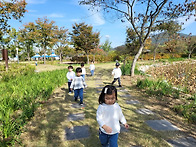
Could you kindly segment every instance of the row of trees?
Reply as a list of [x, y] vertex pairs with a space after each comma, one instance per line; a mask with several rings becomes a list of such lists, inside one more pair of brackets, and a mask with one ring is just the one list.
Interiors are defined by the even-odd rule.
[[[35, 52], [34, 47], [41, 48], [42, 52], [44, 55], [49, 51], [47, 50], [55, 49], [60, 55], [60, 61], [64, 50], [65, 51], [69, 51], [71, 47], [68, 45], [73, 45], [75, 51], [81, 51], [81, 53], [87, 55], [87, 56], [94, 50], [98, 48], [99, 42], [99, 32], [93, 32], [93, 27], [88, 25], [84, 23], [75, 24], [74, 23], [72, 32], [68, 32], [68, 30], [63, 27], [58, 27], [55, 23], [54, 21], [51, 21], [46, 18], [39, 18], [34, 22], [30, 22], [24, 25], [24, 28], [20, 29], [17, 33], [16, 29], [12, 28], [7, 35], [0, 40], [3, 49], [4, 48], [9, 49], [15, 56], [16, 52], [16, 48], [19, 48], [19, 51], [27, 54], [28, 60], [30, 60], [30, 56]], [[45, 63], [45, 56], [44, 57], [44, 65]], [[89, 59], [88, 57], [88, 61], [89, 63]]]
[[[170, 33], [178, 31], [178, 26], [176, 30], [170, 23], [175, 24], [171, 21], [179, 17], [186, 16], [188, 20], [193, 14], [195, 16], [194, 12], [195, 8], [195, 2], [190, 0], [178, 1], [173, 2], [172, 0], [117, 0], [113, 1], [107, 0], [79, 0], [79, 4], [84, 5], [90, 5], [93, 10], [97, 7], [101, 7], [102, 9], [98, 8], [97, 11], [102, 10], [108, 13], [112, 13], [117, 14], [116, 18], [120, 18], [122, 22], [128, 21], [130, 24], [127, 31], [127, 46], [129, 46], [127, 53], [129, 53], [132, 49], [136, 49], [135, 52], [131, 70], [131, 75], [134, 76], [134, 71], [136, 62], [143, 51], [145, 44], [150, 44], [148, 40], [150, 36], [153, 31], [162, 30], [168, 29]], [[6, 38], [1, 40], [3, 40], [3, 44], [7, 45], [7, 42], [12, 42], [19, 47], [21, 45], [25, 46], [27, 52], [29, 52], [35, 45], [43, 49], [44, 54], [47, 49], [55, 47], [60, 50], [59, 52], [61, 55], [63, 49], [71, 43], [76, 51], [82, 51], [88, 56], [89, 53], [94, 51], [98, 46], [99, 42], [99, 32], [92, 32], [92, 26], [89, 26], [83, 23], [73, 25], [73, 29], [71, 33], [68, 33], [68, 30], [64, 28], [58, 28], [53, 21], [49, 21], [47, 18], [39, 19], [34, 23], [29, 23], [24, 26], [24, 29], [19, 30], [19, 32], [13, 34], [12, 41]], [[26, 4], [24, 0], [21, 0], [20, 3], [15, 0], [11, 0], [11, 2], [2, 1], [1, 6], [6, 8], [5, 10], [1, 11], [2, 19], [10, 19], [11, 17], [4, 16], [4, 12], [8, 15], [13, 11], [7, 11], [8, 7], [8, 9], [12, 10], [13, 6], [7, 5], [7, 3], [15, 5], [16, 4], [15, 8], [21, 4], [22, 8], [13, 10], [15, 12], [11, 16], [17, 19], [21, 18], [25, 11], [25, 6]], [[110, 42], [108, 41], [101, 47], [104, 49], [110, 48]], [[7, 28], [7, 23], [4, 23], [1, 32]], [[70, 41], [68, 41], [68, 37], [70, 34]], [[18, 42], [13, 40], [17, 38]], [[13, 15], [16, 13], [18, 15]]]

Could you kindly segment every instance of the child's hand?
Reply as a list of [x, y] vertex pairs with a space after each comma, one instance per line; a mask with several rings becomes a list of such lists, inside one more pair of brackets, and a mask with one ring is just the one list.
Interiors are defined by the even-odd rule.
[[129, 127], [129, 125], [128, 124], [124, 124], [125, 128], [128, 129]]
[[74, 89], [70, 88], [71, 91]]
[[112, 132], [112, 128], [108, 127], [110, 126], [103, 125], [102, 127], [107, 133], [111, 133]]

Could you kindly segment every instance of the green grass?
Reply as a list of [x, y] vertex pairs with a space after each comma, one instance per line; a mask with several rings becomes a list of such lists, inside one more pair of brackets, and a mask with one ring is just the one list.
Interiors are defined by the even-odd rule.
[[[172, 86], [164, 81], [161, 80], [155, 81], [147, 79], [143, 79], [145, 80], [138, 80], [137, 83], [137, 87], [139, 87], [141, 89], [145, 89], [145, 90], [148, 94], [157, 96], [158, 97], [169, 96], [175, 98], [180, 98], [180, 91], [172, 88]], [[194, 123], [196, 122], [196, 94], [187, 99], [187, 104], [175, 105], [173, 108], [173, 110], [177, 112], [177, 113], [181, 115], [189, 121], [189, 122]]]
[[0, 96], [1, 94], [0, 101], [0, 125], [1, 123], [0, 130], [0, 145], [5, 146], [9, 145], [10, 144], [14, 144], [15, 141], [17, 137], [17, 135], [21, 133], [23, 125], [34, 116], [34, 112], [38, 106], [39, 106], [41, 101], [46, 101], [52, 93], [54, 89], [55, 89], [59, 86], [60, 86], [66, 82], [66, 74], [67, 70], [57, 70], [50, 72], [34, 73], [24, 74], [13, 79], [12, 78], [7, 81], [1, 82], [0, 85]]

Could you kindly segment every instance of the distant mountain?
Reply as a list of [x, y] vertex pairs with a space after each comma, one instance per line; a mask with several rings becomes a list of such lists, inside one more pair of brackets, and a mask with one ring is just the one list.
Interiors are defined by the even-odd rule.
[[[166, 33], [166, 35], [163, 33], [159, 34], [158, 34], [153, 37], [151, 37], [153, 45], [154, 44], [156, 43], [156, 39], [158, 36], [159, 35], [160, 35], [159, 39], [160, 38], [158, 41], [158, 43], [162, 44], [168, 40], [168, 36]], [[180, 37], [187, 37], [188, 35], [183, 33], [179, 33]]]

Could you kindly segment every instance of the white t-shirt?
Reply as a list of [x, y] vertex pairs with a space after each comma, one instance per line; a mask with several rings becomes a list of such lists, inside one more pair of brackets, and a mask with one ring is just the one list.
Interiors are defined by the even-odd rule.
[[85, 75], [86, 73], [85, 67], [80, 68], [82, 69], [82, 75]]
[[115, 134], [120, 132], [120, 121], [122, 124], [126, 124], [126, 120], [118, 103], [114, 103], [113, 105], [108, 105], [104, 103], [102, 104], [100, 104], [97, 110], [96, 117], [98, 123], [102, 132], [108, 134], [102, 127], [104, 125], [106, 125], [112, 128], [112, 133], [109, 134]]
[[89, 68], [91, 70], [95, 70], [95, 65], [93, 64], [91, 64]]
[[112, 72], [112, 75], [114, 75], [114, 78], [118, 78], [121, 77], [122, 73], [120, 68], [114, 68]]
[[[68, 82], [72, 82], [72, 81], [75, 77], [75, 72], [73, 71], [69, 72], [68, 71], [66, 76], [68, 80]], [[71, 81], [71, 79], [72, 79], [72, 80]]]

